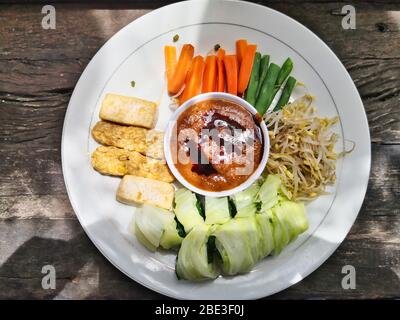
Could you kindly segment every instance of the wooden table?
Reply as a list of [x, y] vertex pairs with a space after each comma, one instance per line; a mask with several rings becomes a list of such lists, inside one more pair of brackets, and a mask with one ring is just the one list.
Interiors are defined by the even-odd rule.
[[[15, 4], [0, 0], [0, 298], [93, 299], [156, 299], [164, 297], [130, 280], [110, 264], [99, 252], [85, 234], [75, 216], [67, 196], [63, 180], [60, 155], [61, 135], [65, 111], [75, 85], [85, 67], [96, 52], [113, 34], [128, 23], [151, 10], [164, 5], [161, 1], [139, 1], [133, 2], [103, 1], [97, 4], [74, 1], [70, 3], [51, 2], [56, 6], [57, 21], [56, 30], [44, 30], [41, 26], [41, 8], [47, 1], [19, 1]], [[362, 97], [369, 121], [372, 143], [372, 168], [367, 195], [357, 220], [346, 239], [335, 253], [317, 270], [298, 284], [272, 297], [276, 299], [345, 298], [400, 298], [400, 31], [400, 4], [395, 2], [377, 1], [352, 2], [357, 11], [356, 30], [342, 30], [340, 10], [345, 3], [330, 1], [302, 1], [301, 5], [295, 0], [261, 2], [298, 20], [322, 38], [339, 57], [350, 73]], [[41, 286], [43, 265], [54, 264], [57, 274], [56, 290], [43, 290]], [[349, 264], [356, 268], [356, 290], [342, 290], [342, 267]]]

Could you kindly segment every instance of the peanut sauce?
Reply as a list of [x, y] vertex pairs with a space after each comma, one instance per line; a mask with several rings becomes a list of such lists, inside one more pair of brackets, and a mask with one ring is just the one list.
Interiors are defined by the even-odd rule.
[[175, 166], [182, 176], [190, 183], [200, 189], [210, 191], [223, 191], [237, 187], [247, 180], [257, 168], [261, 161], [263, 146], [262, 134], [258, 122], [249, 111], [240, 105], [230, 101], [221, 99], [209, 99], [192, 105], [179, 116], [176, 126], [177, 132], [177, 139], [171, 141], [171, 149], [175, 155]]

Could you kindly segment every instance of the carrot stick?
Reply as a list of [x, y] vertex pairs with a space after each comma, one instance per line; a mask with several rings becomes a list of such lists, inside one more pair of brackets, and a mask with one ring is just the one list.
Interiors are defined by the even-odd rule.
[[184, 44], [182, 48], [178, 62], [175, 69], [174, 74], [168, 86], [168, 90], [170, 94], [174, 94], [178, 93], [181, 89], [184, 83], [192, 61], [194, 53], [194, 47], [190, 44]]
[[238, 61], [239, 68], [241, 64], [244, 56], [245, 50], [245, 49], [247, 46], [247, 40], [241, 39], [236, 41], [236, 53]]
[[246, 47], [240, 68], [238, 82], [238, 92], [241, 96], [243, 94], [247, 87], [249, 82], [252, 68], [256, 51], [257, 47], [256, 45], [251, 45], [251, 44]]
[[186, 79], [185, 88], [182, 95], [180, 99], [180, 104], [182, 104], [189, 99], [199, 94], [201, 90], [201, 84], [203, 76], [204, 66], [205, 65], [203, 57], [199, 55], [194, 58], [187, 78]]
[[175, 70], [177, 62], [176, 50], [176, 46], [165, 46], [164, 48], [165, 62], [165, 67], [167, 82], [169, 84], [171, 83]]
[[223, 59], [225, 57], [226, 53], [224, 49], [223, 48], [219, 48], [217, 52], [217, 56], [218, 58], [222, 58]]
[[214, 55], [210, 55], [206, 57], [204, 73], [203, 79], [202, 92], [203, 93], [216, 91], [217, 77], [217, 57]]
[[224, 61], [223, 61], [225, 54], [225, 50], [221, 48], [219, 48], [217, 54], [218, 78], [217, 81], [217, 86], [216, 90], [219, 92], [225, 92], [225, 72]]
[[237, 89], [238, 73], [238, 69], [237, 56], [235, 55], [226, 55], [224, 58], [224, 64], [226, 72], [227, 92], [234, 95], [237, 95]]

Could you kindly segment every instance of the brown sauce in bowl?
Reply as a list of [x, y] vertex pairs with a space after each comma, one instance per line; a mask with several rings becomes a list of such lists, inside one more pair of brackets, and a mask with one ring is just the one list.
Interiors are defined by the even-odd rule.
[[177, 137], [171, 140], [171, 149], [174, 159], [175, 166], [182, 176], [191, 184], [200, 189], [208, 191], [224, 191], [237, 187], [246, 181], [254, 172], [260, 164], [263, 152], [263, 142], [261, 130], [255, 117], [244, 107], [231, 101], [220, 99], [210, 99], [193, 104], [182, 113], [177, 120], [176, 129]]

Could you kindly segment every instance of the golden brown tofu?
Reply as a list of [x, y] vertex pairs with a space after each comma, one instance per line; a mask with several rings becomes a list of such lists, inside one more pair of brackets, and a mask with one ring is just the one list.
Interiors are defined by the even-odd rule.
[[163, 161], [146, 157], [137, 152], [113, 147], [100, 146], [92, 153], [92, 166], [98, 171], [103, 174], [109, 175], [122, 176], [128, 174], [166, 182], [173, 182], [174, 178], [165, 162]]
[[131, 152], [127, 164], [127, 174], [132, 175], [144, 177], [161, 181], [168, 182], [173, 182], [175, 178], [170, 171], [167, 165], [164, 161], [150, 158], [144, 156], [139, 153], [135, 152]]
[[163, 144], [163, 139], [164, 135], [162, 132], [154, 130], [149, 130], [142, 128], [130, 126], [125, 126], [99, 120], [92, 130], [92, 136], [97, 142], [104, 145], [117, 147], [138, 152], [149, 157], [160, 159], [164, 159]]
[[164, 182], [146, 178], [129, 175], [125, 175], [121, 181], [118, 189], [116, 197], [118, 201], [128, 204], [145, 204], [143, 203], [154, 205], [162, 208], [171, 209], [174, 197], [174, 188], [172, 184]]
[[100, 113], [100, 117], [101, 119], [123, 124], [130, 125], [139, 126], [150, 129], [154, 127], [157, 119], [157, 105], [153, 102], [147, 101], [142, 99], [114, 94], [106, 94], [101, 106]]
[[98, 171], [103, 174], [117, 176], [122, 176], [127, 174], [127, 162], [129, 158], [129, 151], [122, 149], [114, 147], [110, 147], [100, 146], [93, 152], [91, 158], [92, 166]]

